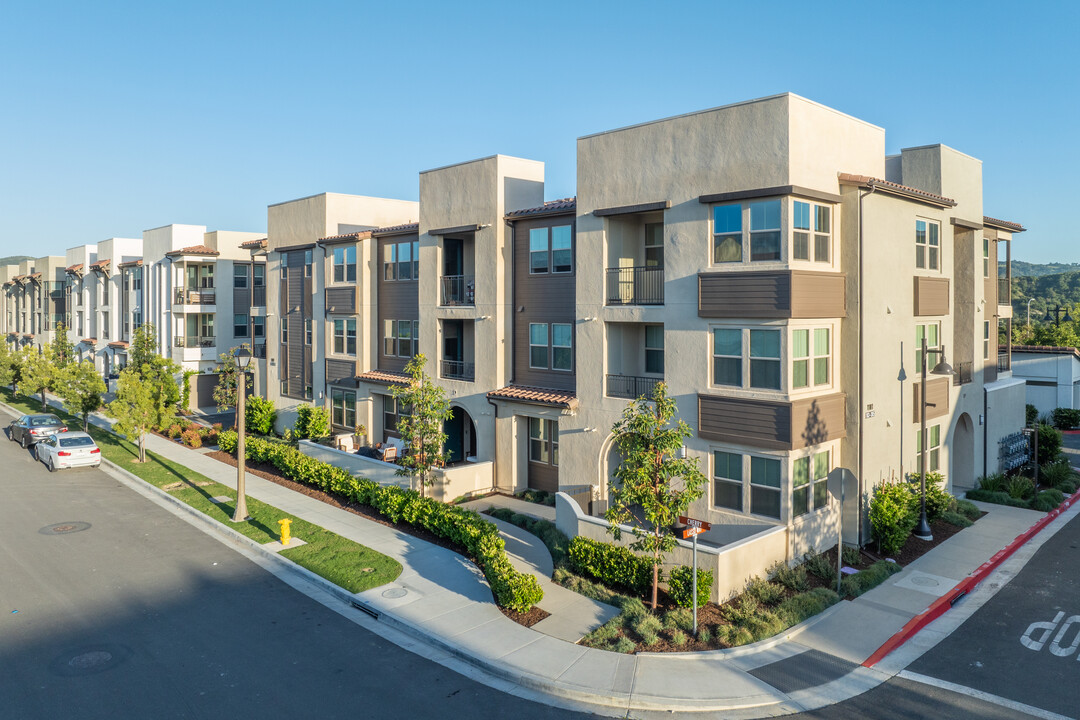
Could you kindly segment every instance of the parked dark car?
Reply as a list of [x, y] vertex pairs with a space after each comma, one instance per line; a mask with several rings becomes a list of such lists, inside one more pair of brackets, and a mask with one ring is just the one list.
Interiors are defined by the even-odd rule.
[[67, 432], [68, 428], [57, 416], [50, 414], [23, 415], [9, 425], [9, 440], [20, 442], [24, 449], [44, 438], [62, 432]]

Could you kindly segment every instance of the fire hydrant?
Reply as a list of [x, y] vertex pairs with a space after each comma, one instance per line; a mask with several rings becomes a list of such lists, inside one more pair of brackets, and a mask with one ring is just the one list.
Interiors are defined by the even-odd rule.
[[282, 519], [278, 521], [281, 529], [280, 540], [282, 546], [288, 546], [291, 538], [290, 529], [291, 519]]

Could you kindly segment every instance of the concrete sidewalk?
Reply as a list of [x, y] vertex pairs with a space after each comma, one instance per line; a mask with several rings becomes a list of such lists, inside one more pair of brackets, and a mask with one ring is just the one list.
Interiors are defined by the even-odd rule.
[[[353, 596], [355, 602], [389, 623], [497, 678], [596, 712], [623, 715], [629, 710], [645, 711], [698, 710], [724, 711], [726, 717], [761, 717], [806, 710], [837, 702], [872, 688], [903, 668], [894, 662], [867, 669], [860, 664], [906, 624], [1040, 518], [1042, 513], [995, 505], [980, 505], [988, 514], [864, 596], [838, 605], [774, 638], [745, 647], [699, 653], [623, 655], [584, 647], [569, 641], [581, 629], [559, 627], [560, 608], [585, 599], [547, 582], [551, 560], [539, 540], [509, 524], [498, 523], [515, 566], [539, 574], [552, 616], [529, 630], [506, 618], [495, 605], [481, 573], [460, 555], [253, 476], [247, 477], [249, 495], [399, 560], [405, 570], [394, 583]], [[235, 483], [235, 469], [174, 442], [151, 435], [147, 448], [228, 486]], [[607, 607], [587, 600], [577, 611], [595, 613], [594, 622], [603, 622]], [[1062, 515], [1035, 542], [1070, 520], [1080, 511], [1078, 504]]]

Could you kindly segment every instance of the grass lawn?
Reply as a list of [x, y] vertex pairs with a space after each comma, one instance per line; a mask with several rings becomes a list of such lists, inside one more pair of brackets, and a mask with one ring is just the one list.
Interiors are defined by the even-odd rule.
[[[211, 481], [183, 466], [148, 451], [146, 463], [139, 463], [137, 446], [109, 432], [91, 425], [89, 431], [101, 449], [104, 457], [152, 485], [169, 493], [183, 502], [260, 544], [278, 541], [280, 528], [277, 521], [290, 516], [276, 508], [249, 497], [247, 502], [250, 519], [242, 523], [232, 523], [231, 518], [235, 507], [236, 493], [233, 488]], [[356, 593], [391, 582], [400, 575], [402, 568], [396, 560], [298, 518], [291, 518], [291, 535], [304, 539], [307, 544], [281, 551], [281, 555], [350, 592]], [[14, 398], [9, 388], [0, 388], [0, 399], [20, 412], [41, 413], [40, 400], [23, 397]], [[56, 408], [48, 410], [59, 416], [73, 429], [82, 429], [81, 420]], [[210, 498], [227, 496], [230, 500], [215, 504]]]

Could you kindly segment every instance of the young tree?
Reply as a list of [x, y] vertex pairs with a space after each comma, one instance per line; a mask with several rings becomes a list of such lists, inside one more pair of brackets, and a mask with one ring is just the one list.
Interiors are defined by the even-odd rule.
[[145, 323], [135, 330], [132, 336], [132, 340], [129, 350], [129, 366], [136, 369], [140, 372], [144, 365], [152, 364], [155, 359], [159, 357], [157, 332], [155, 326], [151, 323]]
[[59, 386], [58, 393], [62, 399], [67, 410], [83, 419], [84, 431], [88, 430], [88, 415], [102, 407], [103, 403], [102, 397], [107, 390], [106, 385], [92, 362], [76, 362], [69, 365], [60, 372], [61, 380]]
[[108, 405], [108, 412], [115, 420], [114, 429], [139, 445], [139, 463], [146, 462], [145, 442], [147, 433], [154, 427], [156, 419], [161, 415], [160, 394], [155, 392], [152, 383], [141, 377], [137, 371], [129, 368], [121, 372], [117, 382], [116, 399]]
[[136, 328], [129, 351], [129, 368], [134, 369], [141, 377], [149, 382], [155, 394], [155, 405], [164, 407], [168, 410], [155, 425], [161, 427], [167, 421], [171, 422], [174, 416], [173, 408], [178, 404], [181, 398], [180, 386], [175, 377], [181, 372], [180, 366], [171, 358], [161, 356], [158, 351], [158, 340], [155, 326], [151, 322]]
[[[237, 403], [237, 394], [238, 372], [233, 354], [238, 348], [234, 347], [228, 351], [219, 355], [219, 361], [221, 365], [218, 382], [213, 391], [213, 398], [219, 411], [223, 412], [229, 408], [235, 407]], [[245, 371], [246, 385], [249, 389], [253, 387], [253, 373]], [[251, 352], [251, 347], [245, 343], [240, 346]]]
[[9, 343], [0, 340], [0, 385], [11, 385], [13, 380], [15, 367], [14, 364], [14, 353]]
[[59, 369], [65, 368], [73, 362], [75, 358], [75, 351], [74, 346], [70, 341], [68, 337], [68, 328], [61, 322], [56, 324], [54, 338], [50, 344], [47, 351], [54, 365]]
[[621, 525], [630, 525], [636, 539], [629, 547], [650, 556], [653, 568], [652, 609], [657, 609], [659, 570], [664, 558], [676, 545], [673, 525], [703, 493], [705, 478], [701, 472], [696, 458], [679, 458], [680, 450], [685, 440], [694, 434], [683, 420], [670, 424], [677, 411], [676, 402], [669, 397], [664, 383], [657, 383], [650, 398], [642, 397], [628, 404], [621, 419], [613, 426], [615, 441], [623, 459], [614, 476], [621, 482], [609, 488], [609, 507], [604, 517], [609, 523], [609, 531], [617, 541], [621, 536]]
[[416, 354], [404, 369], [411, 379], [406, 386], [391, 386], [391, 392], [396, 401], [411, 408], [411, 414], [401, 416], [398, 422], [397, 429], [406, 448], [406, 454], [397, 473], [418, 479], [422, 496], [425, 487], [434, 483], [432, 468], [444, 466], [448, 458], [444, 446], [447, 436], [444, 431], [444, 423], [453, 415], [443, 389], [433, 384], [423, 370], [427, 360], [423, 354]]
[[55, 381], [56, 369], [48, 356], [34, 348], [27, 346], [23, 351], [21, 381], [30, 395], [40, 393], [41, 398], [42, 410], [46, 411], [48, 407], [46, 401], [46, 390], [51, 388]]
[[25, 366], [26, 348], [20, 348], [16, 347], [10, 348], [5, 344], [6, 356], [0, 362], [0, 381], [6, 385], [11, 385], [14, 394], [18, 395], [18, 385], [22, 381], [23, 371]]

